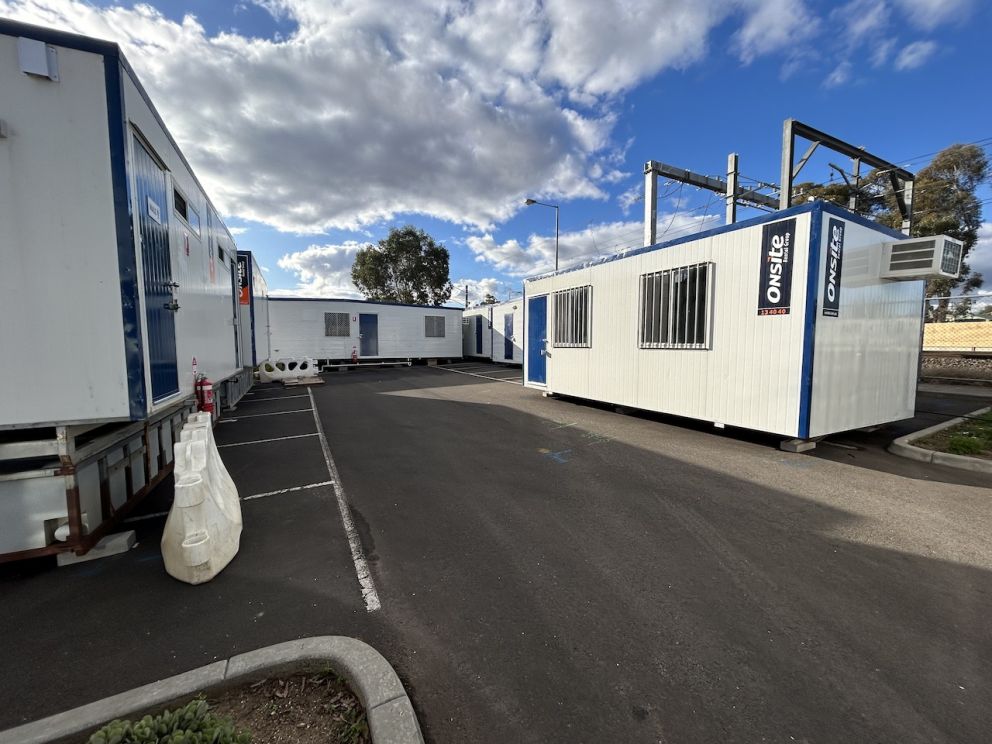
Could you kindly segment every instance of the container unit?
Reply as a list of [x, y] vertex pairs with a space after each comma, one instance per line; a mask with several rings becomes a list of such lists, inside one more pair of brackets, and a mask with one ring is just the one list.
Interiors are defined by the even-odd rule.
[[240, 312], [238, 334], [242, 360], [245, 365], [256, 366], [271, 357], [267, 285], [262, 272], [252, 252], [239, 250], [237, 254], [238, 266], [239, 295], [238, 300]]
[[[190, 406], [196, 370], [213, 380], [220, 402], [232, 405], [252, 382], [241, 366], [237, 336], [236, 245], [117, 45], [0, 19], [0, 117], [4, 125], [0, 147], [0, 292], [8, 321], [0, 325], [0, 344], [11, 361], [0, 374], [0, 479], [0, 558], [73, 549], [81, 553], [171, 467], [171, 432]], [[70, 524], [70, 540], [53, 541], [53, 527], [60, 521]], [[80, 451], [98, 475], [84, 474]]]
[[467, 309], [463, 313], [463, 331], [465, 338], [463, 346], [463, 355], [467, 357], [483, 357], [499, 363], [512, 364], [523, 364], [523, 298]]
[[926, 276], [956, 276], [960, 269], [960, 243], [944, 237], [915, 240], [828, 203], [817, 201], [754, 219], [626, 253], [589, 265], [527, 280], [524, 384], [551, 392], [778, 434], [805, 443], [828, 434], [910, 418], [914, 411], [922, 319], [920, 310]]
[[313, 299], [270, 297], [268, 302], [273, 359], [306, 357], [316, 359], [325, 364], [351, 361], [354, 354], [362, 361], [407, 360], [449, 358], [461, 357], [462, 350], [461, 309], [342, 299]]

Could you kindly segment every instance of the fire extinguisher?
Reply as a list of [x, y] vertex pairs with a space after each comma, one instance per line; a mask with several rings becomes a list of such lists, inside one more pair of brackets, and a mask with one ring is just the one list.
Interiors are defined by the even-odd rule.
[[353, 348], [351, 356], [351, 361], [354, 363], [358, 363], [358, 358], [357, 347], [353, 346]]
[[214, 393], [212, 383], [205, 375], [201, 374], [197, 376], [195, 384], [195, 392], [198, 411], [210, 413], [214, 413]]

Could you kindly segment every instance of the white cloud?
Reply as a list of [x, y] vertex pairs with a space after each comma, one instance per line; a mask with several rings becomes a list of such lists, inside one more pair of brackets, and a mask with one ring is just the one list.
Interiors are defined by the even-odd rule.
[[272, 295], [335, 298], [358, 298], [362, 296], [352, 281], [350, 272], [356, 252], [365, 245], [352, 240], [341, 244], [311, 245], [303, 250], [283, 255], [277, 262], [279, 267], [295, 275], [299, 281], [295, 289], [271, 290]]
[[897, 3], [906, 14], [912, 23], [922, 29], [930, 30], [945, 23], [958, 23], [967, 19], [974, 4], [973, 0], [896, 0]]
[[851, 63], [845, 60], [838, 64], [836, 68], [828, 75], [824, 82], [824, 86], [828, 88], [837, 87], [846, 83], [850, 79], [852, 67]]
[[843, 6], [831, 12], [831, 20], [844, 25], [843, 41], [850, 47], [857, 46], [861, 41], [874, 34], [887, 25], [889, 18], [889, 10], [886, 0], [852, 0]]
[[[531, 235], [525, 243], [512, 238], [499, 244], [491, 234], [469, 237], [466, 242], [478, 261], [487, 264], [511, 276], [520, 278], [554, 270], [555, 244], [554, 235]], [[580, 231], [562, 233], [559, 237], [559, 267], [563, 269], [606, 256], [643, 246], [643, 221], [625, 221], [594, 225]], [[705, 213], [701, 214], [697, 211], [659, 214], [658, 221], [658, 242], [666, 241], [708, 228], [720, 222], [719, 215]], [[719, 204], [712, 209], [719, 211]]]
[[461, 278], [453, 283], [453, 290], [451, 300], [447, 304], [455, 306], [464, 306], [466, 286], [468, 290], [469, 305], [474, 306], [480, 303], [487, 294], [491, 294], [501, 301], [505, 301], [510, 293], [512, 297], [520, 297], [522, 293], [520, 282], [510, 283], [491, 277], [490, 278], [476, 279]]
[[230, 227], [229, 225], [228, 229], [231, 234], [236, 236], [248, 232], [250, 228], [246, 227], [238, 227], [240, 226]]
[[789, 53], [802, 42], [817, 33], [819, 26], [819, 20], [807, 7], [805, 0], [743, 0], [744, 5], [751, 10], [742, 27], [734, 35], [734, 46], [742, 62], [749, 64], [758, 57], [783, 50]]
[[644, 186], [641, 184], [635, 184], [620, 194], [617, 199], [619, 205], [624, 215], [628, 215], [634, 205], [639, 202], [643, 201], [643, 196]]
[[888, 61], [892, 53], [897, 42], [896, 38], [888, 38], [875, 45], [871, 55], [871, 63], [873, 67], [880, 67]]
[[293, 20], [297, 30], [286, 38], [250, 38], [232, 31], [209, 35], [193, 15], [174, 22], [148, 4], [103, 7], [81, 0], [0, 0], [0, 15], [118, 41], [221, 211], [293, 232], [316, 233], [332, 228], [358, 229], [404, 213], [423, 214], [485, 230], [515, 214], [524, 196], [539, 193], [558, 200], [605, 197], [603, 187], [622, 177], [615, 164], [621, 148], [612, 142], [617, 97], [661, 70], [686, 67], [706, 55], [709, 34], [732, 14], [742, 17], [737, 49], [745, 62], [802, 40], [817, 26], [802, 0], [507, 0], [471, 3], [454, 0], [408, 3], [383, 0], [254, 0], [279, 18]]
[[918, 41], [909, 44], [902, 49], [897, 56], [894, 63], [895, 69], [900, 71], [916, 69], [925, 64], [937, 50], [937, 46], [935, 42], [929, 41]]
[[977, 242], [972, 248], [969, 254], [968, 263], [972, 271], [982, 274], [987, 284], [982, 291], [992, 291], [992, 222], [983, 222], [979, 230]]

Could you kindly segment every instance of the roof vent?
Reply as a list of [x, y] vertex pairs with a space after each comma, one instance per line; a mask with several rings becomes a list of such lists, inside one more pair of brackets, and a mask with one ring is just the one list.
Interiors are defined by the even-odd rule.
[[884, 279], [903, 280], [914, 280], [944, 277], [957, 278], [960, 272], [963, 250], [963, 244], [956, 239], [941, 235], [927, 238], [914, 238], [884, 243], [880, 276]]

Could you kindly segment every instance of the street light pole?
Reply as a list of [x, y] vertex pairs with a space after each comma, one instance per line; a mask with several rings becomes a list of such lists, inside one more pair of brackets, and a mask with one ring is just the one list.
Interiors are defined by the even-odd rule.
[[557, 205], [543, 203], [530, 198], [525, 200], [525, 205], [540, 205], [555, 209], [555, 271], [558, 272], [559, 262], [559, 206]]

